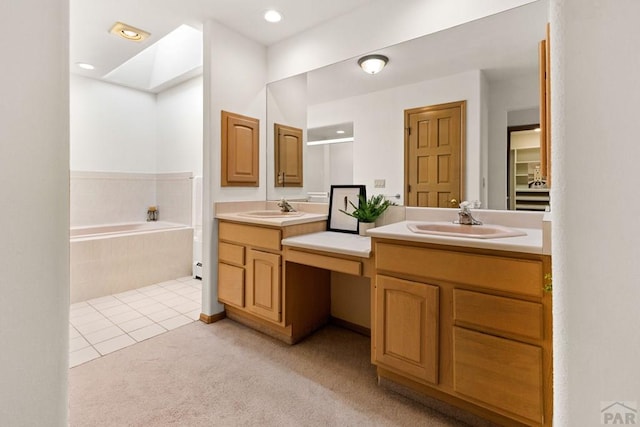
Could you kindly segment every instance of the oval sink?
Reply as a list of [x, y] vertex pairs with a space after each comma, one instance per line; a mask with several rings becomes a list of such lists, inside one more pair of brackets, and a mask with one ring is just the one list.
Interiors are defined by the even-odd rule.
[[262, 210], [260, 211], [256, 211], [244, 212], [237, 214], [242, 216], [262, 218], [279, 218], [292, 217], [296, 217], [304, 215], [304, 212], [294, 211], [296, 212], [283, 212], [279, 210]]
[[498, 225], [485, 224], [481, 225], [466, 225], [447, 222], [425, 222], [423, 223], [410, 223], [406, 225], [414, 233], [438, 235], [484, 239], [488, 239], [509, 237], [524, 236], [525, 232]]

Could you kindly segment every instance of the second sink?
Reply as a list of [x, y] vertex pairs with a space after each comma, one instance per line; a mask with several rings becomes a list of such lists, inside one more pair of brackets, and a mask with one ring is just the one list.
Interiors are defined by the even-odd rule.
[[525, 232], [498, 225], [485, 224], [483, 225], [466, 225], [447, 222], [423, 222], [421, 223], [408, 223], [407, 226], [413, 233], [439, 235], [483, 239], [503, 238], [508, 237], [525, 236]]

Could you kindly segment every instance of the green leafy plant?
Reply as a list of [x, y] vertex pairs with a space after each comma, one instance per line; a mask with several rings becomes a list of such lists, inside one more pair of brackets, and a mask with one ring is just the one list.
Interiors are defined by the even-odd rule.
[[359, 195], [359, 206], [355, 206], [351, 201], [349, 203], [354, 209], [351, 213], [340, 209], [341, 212], [355, 218], [360, 222], [367, 223], [373, 223], [389, 206], [396, 205], [388, 200], [382, 195], [375, 195], [367, 200], [363, 195]]

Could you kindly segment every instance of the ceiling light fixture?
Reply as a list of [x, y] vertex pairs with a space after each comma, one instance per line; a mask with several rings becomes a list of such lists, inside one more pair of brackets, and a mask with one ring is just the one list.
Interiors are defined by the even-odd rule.
[[76, 65], [80, 68], [86, 70], [94, 70], [95, 68], [92, 64], [80, 62], [77, 62]]
[[383, 55], [374, 54], [372, 55], [368, 55], [361, 57], [358, 61], [358, 65], [367, 73], [371, 74], [375, 74], [381, 71], [385, 67], [389, 60], [389, 58]]
[[116, 22], [111, 28], [109, 32], [112, 34], [117, 35], [125, 39], [133, 41], [142, 41], [151, 35], [149, 33], [140, 29], [138, 29], [127, 24], [120, 22]]
[[271, 23], [276, 23], [281, 21], [282, 20], [282, 16], [278, 11], [274, 10], [269, 10], [265, 12], [264, 17], [265, 20]]

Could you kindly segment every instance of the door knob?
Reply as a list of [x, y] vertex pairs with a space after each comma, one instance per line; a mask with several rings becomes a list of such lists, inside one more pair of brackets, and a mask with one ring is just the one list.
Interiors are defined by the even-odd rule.
[[459, 207], [459, 204], [457, 199], [453, 198], [450, 201], [450, 206], [451, 208], [455, 208]]

